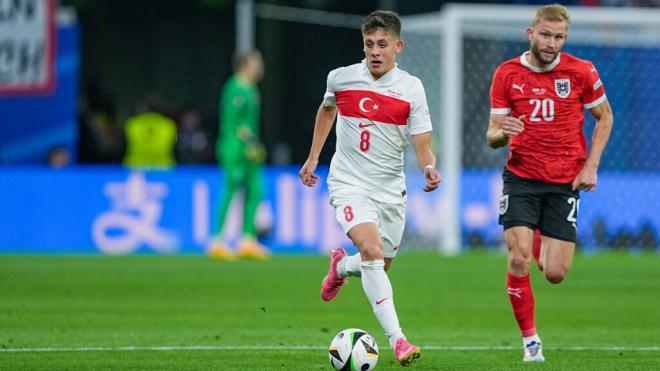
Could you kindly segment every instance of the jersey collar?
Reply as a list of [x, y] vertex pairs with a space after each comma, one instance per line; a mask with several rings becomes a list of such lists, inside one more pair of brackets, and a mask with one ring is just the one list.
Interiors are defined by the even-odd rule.
[[392, 69], [375, 81], [371, 74], [367, 65], [366, 58], [362, 60], [363, 70], [364, 72], [373, 83], [382, 86], [390, 84], [394, 81], [399, 69], [398, 67], [398, 63], [395, 63], [395, 65]]
[[545, 72], [550, 71], [560, 63], [561, 55], [561, 53], [558, 53], [557, 58], [550, 64], [542, 68], [535, 66], [528, 62], [526, 57], [530, 52], [531, 51], [527, 51], [521, 55], [520, 58], [520, 63], [524, 66], [530, 69], [535, 72]]

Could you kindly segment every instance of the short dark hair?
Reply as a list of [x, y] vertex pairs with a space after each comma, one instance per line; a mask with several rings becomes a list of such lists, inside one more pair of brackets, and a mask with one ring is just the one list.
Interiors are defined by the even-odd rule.
[[395, 37], [399, 38], [401, 31], [401, 23], [399, 15], [396, 12], [384, 10], [376, 10], [364, 18], [361, 26], [361, 30], [363, 34], [371, 32], [379, 28], [383, 28]]
[[243, 67], [247, 65], [250, 59], [255, 58], [260, 58], [261, 54], [258, 50], [254, 49], [251, 50], [238, 52], [234, 54], [233, 59], [233, 72], [239, 72]]

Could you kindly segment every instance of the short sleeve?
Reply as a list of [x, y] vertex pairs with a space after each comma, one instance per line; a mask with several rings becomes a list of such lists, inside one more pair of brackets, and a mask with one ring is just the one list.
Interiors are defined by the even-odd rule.
[[430, 118], [430, 114], [423, 85], [419, 79], [415, 78], [411, 96], [412, 98], [412, 102], [411, 111], [409, 115], [409, 126], [410, 134], [414, 135], [432, 131], [432, 123]]
[[591, 109], [606, 100], [605, 90], [602, 82], [596, 69], [592, 63], [588, 63], [585, 72], [584, 70], [585, 76], [583, 90], [583, 104], [585, 109]]
[[342, 68], [337, 69], [333, 70], [327, 75], [326, 91], [323, 98], [323, 106], [328, 107], [336, 107], [336, 99], [335, 95], [336, 83], [335, 79], [337, 75]]
[[499, 68], [494, 72], [492, 83], [490, 89], [490, 115], [508, 115], [511, 111], [511, 104], [509, 94], [508, 94], [504, 80], [504, 74], [501, 68]]

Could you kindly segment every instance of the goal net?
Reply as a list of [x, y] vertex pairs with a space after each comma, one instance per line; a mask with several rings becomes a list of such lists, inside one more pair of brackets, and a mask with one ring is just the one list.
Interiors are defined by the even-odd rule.
[[[530, 47], [525, 32], [535, 7], [502, 5], [458, 5], [452, 4], [435, 13], [403, 17], [403, 37], [406, 43], [400, 58], [400, 66], [419, 77], [424, 83], [437, 135], [438, 154], [444, 178], [443, 193], [439, 194], [438, 214], [434, 222], [438, 224], [438, 246], [451, 253], [460, 248], [498, 245], [502, 243], [502, 232], [497, 223], [499, 197], [501, 190], [501, 171], [507, 150], [493, 150], [486, 144], [485, 136], [489, 115], [489, 89], [493, 72], [501, 62], [519, 55]], [[598, 190], [592, 194], [582, 193], [582, 207], [579, 211], [578, 245], [587, 249], [601, 247], [647, 249], [657, 248], [660, 229], [660, 217], [656, 211], [660, 209], [660, 152], [657, 148], [658, 132], [655, 127], [660, 118], [660, 112], [656, 107], [660, 100], [660, 68], [660, 11], [654, 9], [614, 8], [568, 8], [572, 18], [564, 51], [593, 62], [598, 70], [615, 114], [614, 130], [600, 164]], [[595, 124], [588, 112], [585, 125], [588, 143]]]
[[[403, 17], [404, 52], [398, 58], [399, 66], [421, 79], [425, 87], [434, 126], [434, 145], [443, 179], [439, 192], [421, 193], [423, 183], [411, 148], [406, 155], [408, 195], [407, 221], [404, 238], [405, 248], [432, 249], [451, 254], [470, 248], [502, 246], [502, 229], [497, 223], [502, 170], [507, 149], [493, 150], [487, 146], [485, 138], [489, 115], [489, 89], [493, 72], [501, 62], [519, 55], [530, 47], [525, 34], [535, 7], [505, 5], [449, 4], [436, 12]], [[656, 144], [660, 139], [656, 126], [660, 119], [660, 88], [660, 10], [627, 8], [569, 8], [572, 19], [564, 51], [592, 61], [598, 69], [615, 115], [614, 129], [600, 165], [598, 187], [595, 193], [583, 193], [578, 219], [578, 246], [585, 249], [606, 248], [657, 249], [660, 229], [660, 153]], [[287, 40], [294, 43], [299, 32], [313, 32], [322, 35], [327, 44], [339, 48], [360, 46], [353, 42], [363, 16], [262, 4], [257, 4], [255, 13], [259, 22], [286, 22], [287, 29], [298, 31], [287, 33]], [[595, 124], [588, 113], [585, 125], [588, 142]], [[290, 61], [307, 61], [311, 56], [302, 55]], [[286, 69], [268, 72], [286, 77]], [[343, 60], [337, 66], [356, 62]], [[318, 104], [316, 97], [308, 105]]]

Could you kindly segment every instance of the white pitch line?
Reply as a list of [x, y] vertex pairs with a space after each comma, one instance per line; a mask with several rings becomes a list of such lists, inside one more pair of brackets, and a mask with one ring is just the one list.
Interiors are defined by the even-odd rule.
[[[200, 345], [198, 346], [130, 346], [108, 347], [49, 347], [27, 348], [0, 348], [0, 353], [11, 353], [32, 352], [36, 353], [55, 352], [119, 352], [142, 351], [174, 351], [225, 350], [250, 350], [257, 351], [280, 350], [284, 351], [289, 350], [326, 350], [327, 346], [290, 345], [292, 346], [280, 345]], [[569, 351], [636, 351], [655, 352], [660, 351], [660, 346], [647, 346], [643, 347], [625, 346], [583, 346], [565, 347], [559, 346], [557, 347], [545, 347], [546, 350]], [[521, 347], [507, 346], [447, 346], [427, 345], [420, 348], [427, 350], [456, 351], [468, 351], [517, 350]]]

